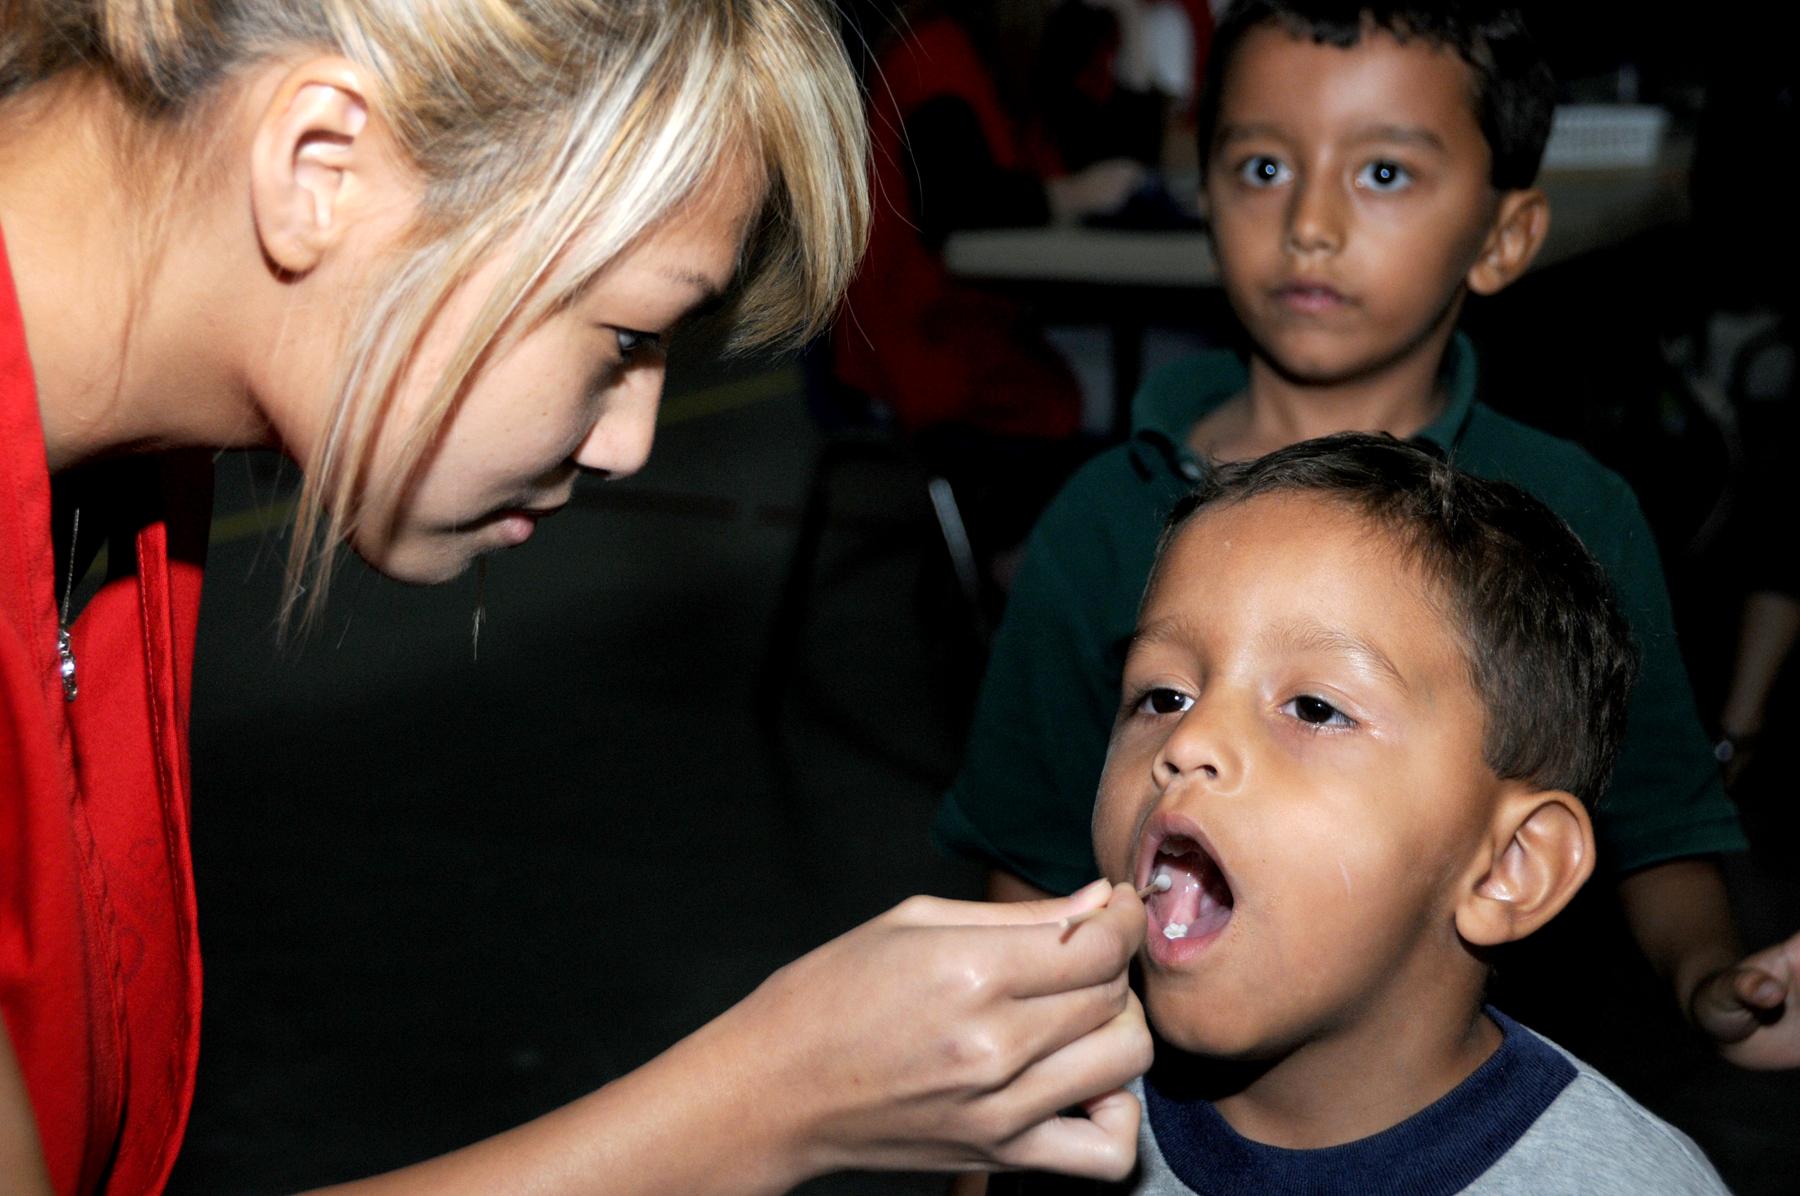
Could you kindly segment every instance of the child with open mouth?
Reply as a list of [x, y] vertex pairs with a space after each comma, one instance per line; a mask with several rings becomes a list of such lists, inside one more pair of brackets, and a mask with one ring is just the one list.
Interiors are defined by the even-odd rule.
[[1351, 434], [1300, 443], [1253, 462], [1221, 468], [1170, 519], [1127, 655], [1123, 695], [1093, 821], [1096, 855], [1107, 875], [1151, 888], [1142, 961], [1145, 1005], [1160, 1039], [1158, 1062], [1140, 1086], [1145, 1105], [1138, 1176], [1111, 1191], [1146, 1194], [1355, 1192], [1714, 1193], [1726, 1190], [1698, 1148], [1584, 1064], [1482, 1002], [1493, 950], [1535, 932], [1564, 907], [1594, 868], [1590, 809], [1605, 787], [1623, 730], [1636, 652], [1603, 572], [1561, 520], [1520, 489], [1459, 473], [1429, 452], [1386, 437]]

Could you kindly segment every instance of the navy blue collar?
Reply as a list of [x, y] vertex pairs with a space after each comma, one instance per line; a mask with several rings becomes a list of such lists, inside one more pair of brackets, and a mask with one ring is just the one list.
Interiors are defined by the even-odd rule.
[[1159, 1149], [1172, 1171], [1187, 1187], [1206, 1196], [1223, 1196], [1385, 1193], [1391, 1196], [1445, 1196], [1465, 1188], [1506, 1153], [1576, 1076], [1575, 1066], [1545, 1041], [1490, 1007], [1486, 1011], [1503, 1032], [1502, 1045], [1474, 1073], [1436, 1102], [1394, 1127], [1358, 1141], [1316, 1150], [1292, 1150], [1256, 1143], [1237, 1134], [1206, 1099], [1169, 1096], [1155, 1084], [1162, 1063], [1145, 1078], [1147, 1114]]

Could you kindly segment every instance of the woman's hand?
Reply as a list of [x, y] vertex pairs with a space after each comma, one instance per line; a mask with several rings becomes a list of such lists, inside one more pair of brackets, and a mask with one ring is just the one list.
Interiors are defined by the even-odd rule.
[[[1136, 1099], [1118, 1089], [1150, 1065], [1151, 1043], [1140, 1005], [1127, 984], [1127, 965], [1146, 933], [1143, 907], [1129, 887], [1097, 883], [1063, 900], [999, 905], [915, 898], [790, 964], [710, 1028], [738, 1036], [761, 1057], [770, 1098], [789, 1106], [791, 1153], [804, 1177], [839, 1169], [1044, 1169], [1116, 1179], [1133, 1165], [1139, 1114]], [[1058, 920], [1104, 904], [1104, 912], [1067, 931]], [[1059, 1115], [1078, 1105], [1086, 1117]]]
[[[641, 1068], [578, 1101], [468, 1148], [341, 1189], [345, 1192], [443, 1196], [489, 1192], [732, 1195], [783, 1193], [812, 1176], [839, 1169], [986, 1170], [1029, 1167], [1111, 1179], [1133, 1165], [1140, 1109], [1121, 1085], [1148, 1069], [1152, 1047], [1140, 1005], [1127, 986], [1126, 966], [1146, 933], [1144, 909], [1131, 888], [1097, 882], [1066, 899], [999, 905], [913, 898], [783, 968], [743, 1001]], [[1104, 905], [1102, 912], [1068, 930], [1059, 921]], [[1078, 1105], [1086, 1117], [1061, 1116]]]

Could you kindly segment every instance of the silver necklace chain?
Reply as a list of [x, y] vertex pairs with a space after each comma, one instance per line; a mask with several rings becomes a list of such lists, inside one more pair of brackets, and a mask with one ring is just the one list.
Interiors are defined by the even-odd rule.
[[76, 554], [78, 543], [80, 510], [77, 506], [74, 512], [65, 589], [60, 610], [57, 644], [59, 658], [58, 669], [65, 701], [73, 702], [77, 695], [76, 663], [73, 651], [69, 627], [76, 568]]

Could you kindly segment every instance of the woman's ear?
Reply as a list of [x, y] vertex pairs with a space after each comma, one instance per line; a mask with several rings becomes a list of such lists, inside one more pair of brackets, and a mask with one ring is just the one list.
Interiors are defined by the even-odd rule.
[[286, 275], [302, 275], [313, 269], [368, 203], [371, 189], [394, 181], [392, 156], [371, 131], [368, 79], [360, 66], [338, 57], [320, 57], [296, 65], [283, 75], [256, 124], [251, 151], [251, 195], [255, 228], [266, 259]]
[[1503, 796], [1473, 872], [1474, 880], [1458, 901], [1455, 918], [1458, 935], [1474, 946], [1493, 946], [1521, 939], [1536, 931], [1565, 907], [1593, 871], [1595, 850], [1592, 826], [1582, 802], [1564, 791], [1521, 789]]
[[1470, 292], [1486, 295], [1494, 294], [1512, 283], [1527, 270], [1543, 245], [1549, 228], [1550, 212], [1547, 199], [1541, 189], [1528, 188], [1502, 192], [1496, 215], [1480, 254], [1465, 278]]

